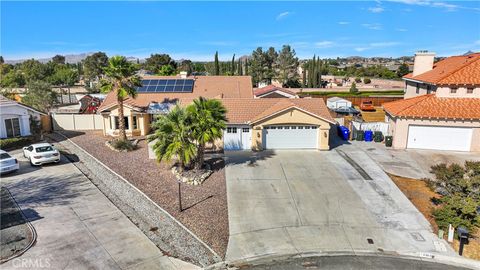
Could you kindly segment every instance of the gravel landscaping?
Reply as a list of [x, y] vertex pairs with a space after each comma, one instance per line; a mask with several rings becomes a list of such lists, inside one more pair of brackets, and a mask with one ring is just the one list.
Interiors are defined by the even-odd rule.
[[182, 184], [182, 199], [183, 211], [179, 212], [178, 199], [178, 185], [175, 177], [170, 170], [171, 166], [164, 163], [160, 164], [154, 160], [148, 159], [147, 143], [144, 139], [139, 142], [137, 150], [129, 152], [113, 152], [104, 144], [109, 138], [103, 136], [101, 132], [93, 131], [84, 132], [62, 132], [74, 142], [123, 177], [140, 190], [189, 229], [224, 258], [228, 242], [228, 214], [225, 177], [223, 159], [217, 158], [210, 161], [213, 166], [214, 173], [201, 185], [197, 186]]
[[29, 222], [22, 213], [19, 207], [6, 187], [1, 187], [1, 198], [0, 205], [1, 209], [0, 214], [1, 231], [0, 244], [0, 264], [12, 258], [20, 255], [30, 248], [36, 239], [36, 235], [33, 227], [29, 223]]

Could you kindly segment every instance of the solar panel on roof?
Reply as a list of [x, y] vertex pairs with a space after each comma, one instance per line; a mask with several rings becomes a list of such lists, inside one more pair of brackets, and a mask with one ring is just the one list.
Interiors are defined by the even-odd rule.
[[150, 80], [142, 80], [142, 86], [137, 88], [137, 92], [147, 92], [151, 93], [160, 92], [168, 93], [166, 92], [183, 93], [193, 92], [194, 83], [194, 79], [152, 79]]

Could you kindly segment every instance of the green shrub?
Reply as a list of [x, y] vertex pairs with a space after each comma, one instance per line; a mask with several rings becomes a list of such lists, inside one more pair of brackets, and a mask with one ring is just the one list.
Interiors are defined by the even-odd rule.
[[441, 199], [442, 205], [440, 208], [434, 210], [433, 214], [437, 223], [439, 227], [444, 229], [448, 228], [448, 224], [452, 224], [454, 227], [463, 226], [469, 229], [469, 231], [473, 233], [480, 224], [480, 217], [476, 212], [478, 204], [473, 198], [469, 197], [465, 198], [459, 195], [452, 196], [446, 196]]
[[360, 77], [356, 77], [355, 80], [356, 84], [357, 83], [363, 82], [362, 81]]
[[356, 86], [356, 84], [354, 81], [351, 85], [349, 92], [354, 94], [358, 93], [359, 90], [358, 89]]
[[30, 144], [34, 141], [34, 137], [33, 136], [30, 136], [26, 137], [18, 137], [12, 138], [0, 139], [0, 149], [5, 150], [11, 150], [20, 148]]
[[476, 209], [480, 206], [480, 162], [472, 161], [466, 161], [464, 167], [458, 164], [453, 164], [447, 165], [443, 163], [431, 167], [431, 173], [435, 174], [435, 179], [430, 181], [436, 191], [444, 195], [440, 200], [441, 206], [434, 210], [433, 214], [439, 227], [446, 229], [450, 223], [455, 227], [464, 226], [473, 232], [480, 226], [480, 216]]
[[364, 80], [364, 84], [370, 84], [371, 83], [371, 79], [369, 78], [365, 78]]
[[136, 149], [138, 147], [131, 142], [132, 141], [126, 140], [113, 140], [111, 143], [111, 144], [114, 148], [118, 150], [122, 150], [131, 151]]

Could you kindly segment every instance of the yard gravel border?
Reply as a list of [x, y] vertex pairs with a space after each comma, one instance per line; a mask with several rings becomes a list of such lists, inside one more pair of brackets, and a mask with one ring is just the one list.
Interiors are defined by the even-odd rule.
[[56, 141], [66, 150], [69, 155], [76, 154], [78, 159], [69, 157], [73, 164], [93, 182], [97, 187], [103, 193], [138, 227], [143, 231], [145, 235], [161, 249], [166, 255], [172, 256], [204, 267], [223, 260], [216, 252], [170, 214], [153, 201], [141, 191], [130, 183], [124, 178], [112, 170], [64, 135], [56, 132], [48, 135], [48, 137]]

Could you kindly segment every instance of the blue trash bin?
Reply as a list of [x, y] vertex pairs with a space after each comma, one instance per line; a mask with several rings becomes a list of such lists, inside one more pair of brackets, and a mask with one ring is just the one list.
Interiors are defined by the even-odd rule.
[[344, 126], [339, 126], [338, 130], [339, 132], [339, 136], [344, 140], [348, 140], [349, 138], [350, 132], [348, 128]]
[[367, 130], [366, 132], [365, 130], [364, 138], [366, 142], [370, 142], [373, 141], [373, 131]]

